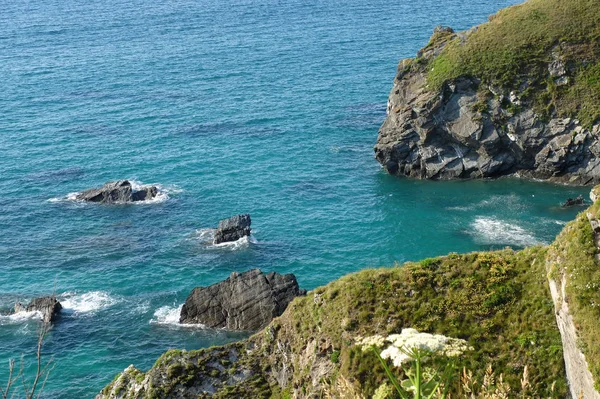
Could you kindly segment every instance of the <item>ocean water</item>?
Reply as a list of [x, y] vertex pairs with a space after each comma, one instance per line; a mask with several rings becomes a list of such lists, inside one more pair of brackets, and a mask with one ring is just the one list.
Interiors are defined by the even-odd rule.
[[[399, 59], [411, 56], [426, 43], [434, 26], [441, 24], [464, 30], [516, 0], [412, 0], [392, 2], [379, 0], [243, 0], [238, 2], [198, 0], [72, 0], [0, 1], [0, 303], [4, 313], [17, 301], [56, 292], [66, 309], [46, 339], [43, 355], [56, 363], [44, 392], [47, 398], [90, 398], [130, 363], [145, 370], [168, 348], [199, 348], [240, 339], [245, 334], [176, 326], [179, 308], [193, 287], [214, 283], [234, 272], [252, 268], [296, 274], [301, 287], [312, 289], [353, 271], [448, 253], [548, 243], [580, 209], [560, 209], [560, 201], [589, 190], [514, 180], [455, 182], [412, 181], [386, 175], [374, 159], [372, 150]], [[120, 178], [161, 185], [161, 198], [144, 204], [110, 206], [73, 202], [69, 194]], [[36, 342], [37, 315], [0, 316], [0, 381], [4, 381], [9, 358], [25, 353], [29, 362]], [[240, 213], [253, 215], [253, 239], [218, 247], [203, 244], [203, 237], [220, 219]]]

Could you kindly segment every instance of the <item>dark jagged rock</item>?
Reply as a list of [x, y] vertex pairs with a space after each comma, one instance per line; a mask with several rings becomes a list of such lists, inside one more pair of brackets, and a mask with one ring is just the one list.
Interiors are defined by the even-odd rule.
[[214, 244], [217, 244], [225, 242], [232, 242], [251, 234], [251, 219], [249, 214], [244, 214], [240, 215], [237, 215], [227, 219], [220, 221], [214, 237]]
[[120, 180], [118, 181], [105, 183], [102, 187], [86, 190], [80, 193], [76, 197], [77, 200], [110, 204], [115, 203], [122, 203], [140, 201], [154, 198], [157, 194], [157, 188], [153, 186], [145, 187], [137, 191], [133, 191], [131, 183], [126, 180]]
[[154, 186], [150, 186], [142, 189], [138, 191], [132, 193], [132, 201], [142, 201], [155, 198], [158, 193], [158, 189]]
[[251, 331], [257, 330], [267, 325], [273, 318], [281, 315], [288, 305], [295, 297], [306, 294], [305, 290], [299, 289], [297, 281], [293, 274], [282, 275], [274, 272], [263, 274], [260, 269], [253, 269], [243, 273], [233, 272], [226, 280], [208, 287], [197, 287], [190, 294], [182, 308], [180, 316], [180, 323], [189, 324], [201, 324], [213, 328], [225, 328], [230, 330]]
[[584, 205], [585, 203], [585, 201], [582, 195], [577, 196], [579, 197], [573, 198], [569, 198], [560, 206], [565, 207], [569, 207], [579, 205]]
[[58, 300], [53, 296], [42, 297], [33, 299], [26, 307], [20, 303], [15, 304], [15, 313], [25, 311], [30, 312], [37, 311], [42, 314], [42, 319], [44, 323], [48, 323], [53, 322], [58, 314], [62, 308], [62, 306]]
[[[449, 43], [466, 42], [478, 29], [457, 33], [437, 27], [429, 45], [417, 53], [417, 58], [401, 60], [387, 106], [387, 116], [379, 131], [377, 142], [374, 148], [376, 160], [391, 174], [421, 179], [443, 180], [456, 179], [491, 178], [509, 175], [579, 185], [600, 183], [600, 123], [587, 126], [576, 119], [552, 114], [550, 118], [542, 117], [526, 99], [527, 85], [518, 90], [488, 85], [476, 76], [466, 75], [448, 80], [438, 89], [432, 89], [429, 85], [428, 75], [436, 58], [441, 56]], [[564, 66], [558, 62], [551, 62], [548, 74], [564, 80]]]

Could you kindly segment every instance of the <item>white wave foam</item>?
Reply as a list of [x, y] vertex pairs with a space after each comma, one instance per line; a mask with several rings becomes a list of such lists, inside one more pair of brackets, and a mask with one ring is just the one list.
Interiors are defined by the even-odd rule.
[[164, 186], [158, 183], [150, 184], [145, 184], [141, 182], [134, 180], [130, 180], [131, 185], [133, 191], [138, 191], [143, 189], [149, 186], [153, 186], [157, 188], [157, 194], [154, 198], [142, 201], [133, 202], [136, 204], [151, 204], [162, 203], [166, 201], [170, 198], [169, 194], [180, 193], [184, 190], [174, 185], [168, 186]]
[[63, 197], [56, 197], [48, 199], [47, 202], [55, 203], [62, 202], [84, 202], [82, 201], [78, 201], [76, 197], [80, 193], [78, 192], [72, 192]]
[[164, 306], [157, 309], [154, 313], [153, 317], [150, 321], [150, 324], [175, 325], [180, 325], [179, 322], [180, 315], [183, 304], [176, 307]]
[[179, 327], [194, 328], [201, 328], [203, 329], [207, 327], [202, 324], [191, 324], [179, 323], [180, 314], [183, 304], [177, 306], [164, 306], [157, 309], [154, 313], [153, 317], [149, 322], [149, 324], [163, 325]]
[[524, 209], [528, 206], [522, 201], [520, 197], [514, 194], [510, 194], [508, 195], [493, 195], [490, 197], [473, 203], [460, 205], [456, 206], [446, 207], [447, 210], [452, 211], [459, 211], [464, 212], [485, 209], [495, 209], [500, 206], [505, 208], [507, 207], [514, 211], [519, 211]]
[[242, 248], [247, 248], [252, 244], [257, 244], [258, 242], [254, 237], [250, 235], [251, 236], [245, 236], [235, 241], [231, 242], [225, 242], [211, 245], [216, 248], [225, 248], [233, 250], [244, 249]]
[[506, 245], [527, 246], [543, 244], [532, 234], [520, 226], [492, 218], [486, 217], [477, 217], [471, 224], [472, 229], [471, 233], [479, 243], [490, 245]]
[[76, 313], [88, 313], [93, 312], [110, 307], [117, 303], [118, 301], [107, 293], [102, 291], [93, 291], [81, 294], [71, 293], [64, 293], [59, 299], [64, 309]]
[[134, 309], [134, 313], [139, 314], [143, 314], [147, 313], [150, 309], [150, 305], [149, 301], [144, 301], [142, 302], [137, 304]]
[[214, 238], [214, 236], [216, 229], [212, 228], [202, 228], [204, 229], [200, 229], [196, 230], [195, 235], [195, 239], [196, 239], [202, 243], [208, 245], [212, 245]]
[[235, 241], [231, 242], [225, 242], [217, 244], [213, 244], [214, 236], [216, 229], [210, 228], [205, 228], [196, 230], [196, 239], [209, 248], [216, 249], [224, 249], [236, 250], [246, 248], [250, 246], [250, 244], [257, 244], [258, 242], [253, 235], [243, 237]]
[[8, 315], [0, 315], [0, 325], [7, 324], [16, 324], [21, 323], [25, 321], [32, 320], [41, 320], [42, 316], [41, 312], [37, 311], [23, 311], [15, 313]]

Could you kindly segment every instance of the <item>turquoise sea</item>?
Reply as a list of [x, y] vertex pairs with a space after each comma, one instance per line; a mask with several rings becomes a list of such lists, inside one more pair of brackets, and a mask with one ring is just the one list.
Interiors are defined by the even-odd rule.
[[[559, 205], [566, 197], [588, 193], [588, 189], [513, 180], [457, 182], [416, 182], [386, 175], [374, 159], [372, 150], [399, 59], [411, 56], [427, 42], [434, 26], [444, 24], [461, 30], [486, 20], [488, 15], [517, 0], [411, 0], [399, 1], [365, 0], [223, 0], [126, 0], [0, 0], [0, 307], [5, 313], [16, 301], [56, 292], [66, 309], [46, 339], [43, 355], [56, 363], [44, 392], [46, 398], [90, 398], [130, 363], [145, 370], [168, 348], [198, 348], [242, 338], [244, 334], [177, 326], [178, 309], [194, 286], [210, 284], [250, 268], [296, 274], [302, 288], [312, 289], [353, 271], [448, 253], [548, 243], [580, 209], [561, 210]], [[68, 194], [120, 178], [161, 185], [161, 198], [146, 204], [108, 206], [71, 202]], [[0, 316], [0, 381], [4, 381], [9, 358], [25, 353], [29, 362], [36, 342], [36, 319], [30, 315]], [[216, 226], [220, 219], [239, 213], [252, 214], [253, 239], [220, 248], [202, 245], [203, 229]]]

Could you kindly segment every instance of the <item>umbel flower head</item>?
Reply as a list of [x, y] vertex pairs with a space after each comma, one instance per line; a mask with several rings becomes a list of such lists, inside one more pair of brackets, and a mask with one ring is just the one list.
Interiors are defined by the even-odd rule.
[[381, 336], [374, 336], [361, 339], [359, 343], [364, 348], [381, 347], [386, 342], [392, 343], [380, 353], [382, 358], [392, 360], [394, 366], [399, 367], [403, 364], [411, 361], [418, 357], [433, 355], [451, 357], [456, 357], [468, 350], [473, 350], [467, 343], [467, 342], [461, 339], [453, 338], [438, 334], [432, 334], [419, 332], [412, 328], [402, 329], [401, 334], [392, 334], [385, 338]]

